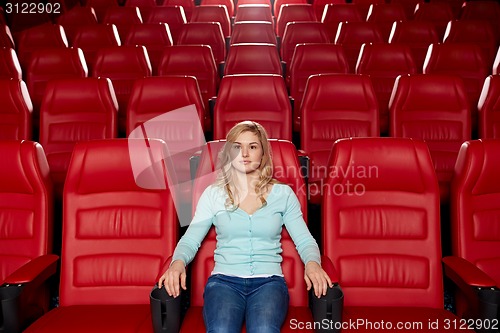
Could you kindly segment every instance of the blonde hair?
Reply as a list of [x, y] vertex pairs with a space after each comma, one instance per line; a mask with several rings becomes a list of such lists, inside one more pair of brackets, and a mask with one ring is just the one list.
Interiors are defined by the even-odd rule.
[[235, 202], [235, 198], [238, 194], [236, 188], [230, 189], [233, 182], [234, 173], [230, 151], [233, 144], [242, 133], [251, 132], [257, 136], [261, 145], [263, 152], [262, 160], [258, 169], [259, 176], [259, 180], [255, 187], [255, 191], [261, 201], [264, 207], [267, 203], [264, 196], [269, 184], [273, 184], [277, 182], [273, 177], [273, 173], [272, 154], [267, 133], [263, 126], [256, 122], [250, 121], [242, 121], [230, 129], [226, 137], [226, 142], [219, 154], [218, 163], [218, 167], [219, 173], [215, 184], [224, 188], [228, 196], [225, 205], [227, 209], [237, 209], [238, 205]]

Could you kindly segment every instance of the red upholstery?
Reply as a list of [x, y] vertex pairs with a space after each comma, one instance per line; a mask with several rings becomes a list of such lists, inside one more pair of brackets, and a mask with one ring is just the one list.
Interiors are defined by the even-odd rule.
[[137, 7], [141, 14], [141, 16], [144, 20], [144, 16], [148, 16], [150, 12], [155, 10], [157, 6], [157, 1], [155, 0], [125, 0], [124, 6], [131, 7]]
[[[273, 2], [273, 14], [276, 19], [279, 16], [282, 5], [289, 4], [305, 4], [309, 3], [305, 0], [277, 0]], [[318, 21], [320, 20], [318, 19], [317, 19]]]
[[123, 7], [111, 7], [107, 9], [104, 17], [101, 23], [113, 24], [116, 26], [121, 40], [125, 40], [133, 24], [139, 24], [143, 23], [143, 20], [140, 11], [138, 7]]
[[221, 27], [218, 22], [194, 22], [185, 24], [180, 32], [177, 44], [182, 45], [202, 44], [210, 46], [216, 63], [220, 63], [224, 61], [226, 57], [226, 46], [225, 41]]
[[327, 28], [329, 34], [332, 40], [335, 38], [337, 31], [339, 23], [347, 21], [350, 22], [360, 22], [365, 21], [365, 17], [363, 17], [360, 7], [358, 5], [351, 3], [346, 3], [344, 4], [329, 4], [325, 5], [325, 8], [322, 16], [321, 21]]
[[37, 49], [50, 47], [67, 48], [68, 44], [64, 30], [62, 26], [55, 24], [46, 24], [38, 26], [20, 32], [16, 42], [17, 53], [22, 69], [26, 69], [30, 60], [32, 52]]
[[73, 47], [82, 49], [89, 69], [89, 73], [91, 73], [94, 67], [96, 59], [97, 51], [102, 48], [117, 46], [121, 45], [121, 41], [115, 25], [111, 24], [94, 24], [80, 27], [76, 30], [73, 42]]
[[276, 19], [276, 36], [282, 37], [284, 33], [287, 23], [292, 22], [311, 22], [318, 21], [315, 13], [313, 8], [311, 4], [283, 4]]
[[479, 124], [479, 138], [500, 138], [500, 75], [490, 75], [485, 80], [478, 104]]
[[310, 159], [309, 186], [310, 202], [320, 204], [322, 199], [324, 182], [327, 175], [328, 160], [333, 144], [337, 139], [349, 137], [374, 137], [379, 136], [379, 113], [376, 95], [369, 77], [364, 75], [350, 74], [321, 74], [309, 76], [301, 109], [301, 124], [300, 128], [301, 142], [301, 148]]
[[211, 5], [225, 5], [228, 12], [229, 17], [234, 17], [235, 9], [234, 3], [233, 0], [201, 0], [200, 6]]
[[271, 2], [270, 0], [238, 0], [237, 5], [238, 9], [240, 5], [249, 5], [247, 4], [254, 5], [268, 5], [272, 11], [272, 7]]
[[15, 48], [14, 41], [9, 27], [5, 24], [0, 23], [0, 47]]
[[183, 7], [179, 6], [161, 6], [163, 7], [158, 7], [147, 15], [144, 15], [144, 23], [164, 23], [168, 24], [171, 33], [172, 39], [174, 44], [177, 44], [179, 34], [184, 24], [188, 23], [187, 22], [185, 14]]
[[350, 72], [355, 73], [356, 65], [362, 44], [373, 43], [379, 43], [384, 42], [381, 31], [374, 22], [340, 22], [338, 28], [336, 37], [334, 43], [342, 46], [346, 55]]
[[282, 75], [282, 67], [280, 57], [276, 45], [271, 44], [251, 43], [246, 44], [233, 44], [230, 46], [224, 70], [224, 75], [241, 74], [275, 74]]
[[193, 10], [195, 6], [194, 1], [192, 0], [164, 0], [162, 6], [168, 6], [166, 7], [175, 6], [182, 6], [185, 16], [187, 22], [189, 22], [191, 18]]
[[380, 117], [380, 132], [387, 135], [389, 128], [389, 101], [397, 75], [414, 74], [418, 72], [409, 46], [398, 44], [378, 43], [376, 44], [366, 44], [362, 45], [356, 69], [356, 74], [366, 74], [370, 76], [379, 105]]
[[294, 100], [294, 114], [293, 121], [294, 131], [299, 132], [300, 128], [300, 109], [307, 81], [310, 75], [325, 73], [348, 73], [349, 71], [346, 57], [341, 46], [333, 44], [319, 43], [306, 43], [295, 46], [295, 51], [291, 60], [287, 77], [290, 89], [290, 95]]
[[[49, 176], [49, 169], [42, 146], [32, 141], [11, 140], [7, 141], [0, 141], [0, 153], [3, 160], [0, 166], [0, 219], [2, 228], [2, 240], [0, 244], [0, 285], [4, 288], [6, 283], [11, 283], [25, 285], [23, 281], [16, 281], [14, 276], [22, 271], [32, 274], [36, 263], [48, 257], [52, 250], [53, 210], [52, 186]], [[35, 287], [31, 292], [20, 299], [21, 330], [30, 322], [48, 310], [49, 301], [48, 292], [46, 287]], [[2, 318], [2, 328], [10, 329], [4, 325], [10, 318]], [[8, 304], [2, 301], [0, 312]], [[30, 290], [26, 287], [25, 292]]]
[[230, 44], [249, 43], [263, 43], [272, 44], [276, 45], [276, 36], [274, 32], [272, 23], [269, 21], [241, 21], [234, 24], [230, 41]]
[[355, 4], [360, 8], [362, 16], [362, 17], [366, 19], [369, 9], [369, 7], [373, 4], [378, 4], [385, 3], [385, 1], [383, 0], [354, 0], [351, 2]]
[[229, 37], [231, 34], [231, 23], [227, 8], [222, 5], [205, 5], [203, 6], [196, 6], [193, 10], [192, 16], [190, 22], [219, 22], [223, 33], [223, 37]]
[[286, 26], [284, 33], [282, 37], [280, 52], [281, 58], [287, 65], [287, 71], [290, 64], [296, 45], [303, 43], [330, 43], [331, 40], [324, 25], [319, 22], [289, 22]]
[[73, 44], [74, 38], [77, 31], [79, 27], [87, 25], [97, 24], [98, 23], [96, 15], [94, 9], [91, 7], [76, 6], [68, 11], [61, 14], [57, 19], [57, 23], [61, 25], [64, 29], [66, 35], [70, 46], [74, 45]]
[[477, 0], [473, 2], [475, 3], [464, 2], [461, 9], [459, 18], [462, 20], [481, 20], [490, 22], [494, 28], [495, 32], [500, 34], [500, 4], [494, 1], [481, 0]]
[[15, 50], [9, 47], [0, 48], [0, 79], [7, 79], [11, 78], [21, 80], [22, 78], [22, 70], [18, 59]]
[[480, 45], [484, 53], [485, 60], [488, 65], [492, 64], [494, 58], [498, 48], [500, 40], [500, 29], [498, 32], [494, 30], [493, 26], [487, 21], [481, 20], [453, 20], [448, 23], [443, 40], [446, 43], [452, 42], [453, 43], [474, 43]]
[[119, 1], [117, 0], [86, 0], [82, 2], [84, 3], [86, 7], [92, 7], [95, 11], [98, 22], [101, 23], [103, 22], [105, 15], [109, 7], [115, 7], [119, 5]]
[[96, 56], [96, 62], [92, 74], [93, 77], [105, 77], [111, 79], [118, 103], [119, 108], [118, 117], [118, 125], [119, 133], [125, 132], [126, 114], [127, 107], [131, 90], [135, 80], [141, 78], [151, 76], [151, 66], [145, 46], [117, 46], [113, 47], [103, 48], [98, 50]]
[[292, 136], [292, 112], [290, 103], [284, 80], [280, 75], [265, 74], [255, 75], [229, 75], [224, 77], [221, 81], [213, 116], [213, 135], [214, 139], [220, 139], [224, 138], [229, 130], [238, 122], [245, 120], [251, 120], [259, 122], [267, 131], [270, 138], [291, 140]]
[[417, 70], [421, 73], [423, 68], [424, 61], [430, 44], [438, 43], [442, 40], [438, 36], [435, 26], [432, 22], [424, 21], [415, 21], [411, 20], [409, 21], [401, 21], [395, 22], [389, 39], [389, 43], [394, 44], [401, 44], [409, 46], [412, 52], [415, 64], [417, 66]]
[[[215, 230], [212, 228], [205, 238], [194, 260], [190, 265], [191, 277], [191, 303], [182, 324], [181, 331], [188, 333], [205, 331], [202, 315], [203, 297], [203, 292], [206, 281], [213, 268], [213, 253], [216, 245]], [[290, 305], [287, 317], [280, 332], [293, 332], [289, 323], [293, 319], [303, 322], [312, 322], [313, 319], [308, 307], [308, 297], [303, 279], [303, 267], [292, 240], [284, 228], [281, 241], [283, 250], [283, 263], [282, 268], [289, 288], [290, 300]], [[307, 199], [304, 182], [300, 175], [300, 168], [295, 148], [291, 142], [285, 141], [270, 140], [273, 157], [274, 175], [278, 180], [291, 186], [297, 195], [301, 204], [303, 215], [307, 217]], [[214, 181], [216, 168], [217, 155], [223, 144], [222, 140], [208, 143], [201, 156], [193, 191], [193, 206], [196, 206], [199, 197], [205, 188]], [[279, 172], [284, 170], [288, 172]]]
[[364, 320], [364, 325], [352, 326], [342, 330], [352, 332], [366, 331], [395, 330], [398, 322], [412, 325], [416, 322], [421, 322], [420, 330], [415, 325], [411, 331], [430, 331], [427, 326], [429, 322], [438, 320], [440, 324], [438, 331], [449, 332], [443, 325], [444, 320], [458, 320], [451, 312], [444, 309], [440, 237], [439, 204], [439, 190], [431, 159], [425, 143], [415, 140], [396, 138], [354, 138], [337, 141], [333, 148], [329, 165], [331, 171], [326, 183], [327, 187], [324, 196], [322, 217], [324, 254], [330, 257], [339, 275], [339, 283], [345, 295], [343, 317], [344, 322]]
[[152, 74], [156, 75], [158, 71], [158, 68], [162, 53], [165, 47], [173, 45], [173, 42], [168, 25], [165, 23], [161, 23], [157, 24], [135, 24], [131, 26], [127, 37], [124, 44], [129, 46], [138, 45], [142, 45], [146, 47], [152, 68]]
[[344, 0], [315, 0], [317, 1], [313, 1], [313, 7], [316, 14], [317, 21], [321, 21], [324, 11], [325, 7], [330, 4], [338, 4], [342, 5], [346, 3]]
[[462, 78], [467, 93], [467, 97], [470, 104], [472, 121], [472, 128], [476, 131], [478, 122], [477, 109], [477, 105], [483, 84], [485, 79], [491, 71], [491, 64], [487, 63], [480, 46], [474, 43], [445, 43], [441, 44], [430, 44], [423, 70], [423, 74], [435, 74], [456, 75]]
[[377, 4], [372, 4], [369, 9], [367, 16], [366, 21], [371, 22], [375, 22], [378, 26], [383, 38], [383, 41], [387, 42], [392, 28], [394, 21], [403, 21], [407, 19], [404, 9], [403, 5], [399, 3], [379, 3]]
[[25, 75], [29, 93], [33, 103], [34, 111], [34, 115], [35, 126], [38, 126], [39, 112], [45, 92], [45, 88], [48, 81], [52, 79], [63, 78], [80, 78], [88, 76], [88, 70], [82, 50], [78, 48], [44, 48], [33, 51], [24, 75]]
[[413, 19], [416, 21], [423, 21], [432, 22], [434, 25], [439, 38], [439, 40], [443, 40], [444, 33], [447, 25], [449, 21], [455, 19], [455, 15], [454, 14], [450, 3], [445, 1], [435, 1], [431, 2], [419, 2], [415, 8], [414, 17]]
[[18, 140], [25, 139], [30, 140], [32, 136], [32, 114], [33, 106], [25, 83], [19, 79], [0, 79], [0, 99], [2, 102], [2, 106], [0, 109], [0, 140]]
[[210, 46], [206, 45], [178, 45], [165, 48], [160, 63], [158, 73], [160, 76], [171, 75], [187, 75], [196, 77], [206, 111], [204, 118], [205, 118], [204, 129], [208, 131], [212, 129], [212, 118], [209, 112], [209, 107], [208, 103], [210, 99], [216, 96], [219, 83], [219, 77], [216, 66]]
[[40, 142], [45, 150], [50, 168], [51, 176], [55, 189], [57, 199], [62, 198], [62, 192], [67, 171], [73, 149], [76, 142], [97, 139], [115, 138], [117, 134], [117, 103], [111, 81], [105, 78], [69, 78], [48, 81], [43, 99], [40, 117]]
[[396, 80], [389, 105], [390, 115], [390, 135], [394, 137], [405, 137], [425, 140], [430, 150], [440, 187], [442, 203], [449, 201], [449, 185], [451, 180], [456, 159], [460, 146], [463, 142], [471, 138], [470, 108], [467, 98], [463, 82], [458, 76], [445, 75], [417, 74], [413, 75], [400, 76]]
[[247, 4], [243, 5], [239, 4], [238, 9], [235, 15], [235, 22], [248, 21], [263, 21], [275, 23], [272, 14], [271, 8], [269, 4]]
[[408, 20], [413, 20], [414, 16], [414, 13], [416, 6], [420, 1], [421, 0], [391, 0], [391, 3], [397, 3], [402, 5], [405, 12], [406, 16]]
[[[453, 255], [465, 259], [493, 281], [493, 286], [500, 287], [500, 274], [499, 265], [500, 249], [497, 230], [494, 221], [499, 219], [498, 202], [500, 190], [497, 171], [500, 164], [498, 152], [500, 148], [500, 141], [495, 139], [485, 139], [465, 142], [460, 150], [454, 172], [451, 195], [451, 230]], [[464, 304], [458, 294], [457, 310], [461, 313], [466, 310], [467, 306], [475, 306], [471, 304]]]
[[[165, 187], [167, 177], [161, 166], [154, 164], [165, 157], [165, 144], [158, 140], [139, 140], [112, 139], [80, 142], [75, 145], [64, 190], [63, 227], [63, 238], [60, 291], [60, 306], [52, 310], [28, 328], [27, 333], [40, 332], [152, 332], [148, 294], [167, 255], [173, 251], [178, 236], [176, 214], [170, 193]], [[134, 175], [131, 165], [131, 158], [144, 163], [144, 173]], [[159, 189], [147, 189], [139, 187], [135, 181], [146, 178]]]

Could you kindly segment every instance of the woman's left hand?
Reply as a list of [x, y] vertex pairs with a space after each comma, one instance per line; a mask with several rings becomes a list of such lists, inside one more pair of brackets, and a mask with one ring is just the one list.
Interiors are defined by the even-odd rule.
[[326, 295], [328, 288], [333, 286], [330, 278], [328, 275], [317, 262], [313, 261], [309, 261], [305, 267], [305, 273], [304, 278], [307, 286], [307, 290], [310, 290], [313, 286], [315, 296], [319, 298], [320, 297]]

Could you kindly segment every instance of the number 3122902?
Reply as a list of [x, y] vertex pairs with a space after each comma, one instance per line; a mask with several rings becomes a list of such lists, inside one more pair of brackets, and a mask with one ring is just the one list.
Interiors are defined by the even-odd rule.
[[10, 3], [9, 2], [5, 4], [5, 10], [6, 14], [39, 14], [45, 13], [52, 14], [61, 14], [61, 4], [59, 3]]

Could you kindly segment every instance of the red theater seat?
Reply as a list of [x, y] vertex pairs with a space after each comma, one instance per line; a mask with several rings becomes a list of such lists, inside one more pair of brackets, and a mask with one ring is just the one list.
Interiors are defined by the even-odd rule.
[[15, 50], [9, 47], [0, 48], [0, 79], [7, 79], [11, 78], [21, 80], [22, 78], [22, 70], [18, 59]]
[[168, 24], [171, 33], [172, 39], [174, 44], [177, 44], [179, 34], [184, 24], [188, 23], [187, 22], [184, 10], [182, 6], [162, 6], [158, 7], [147, 15], [144, 15], [144, 23], [164, 23]]
[[105, 15], [107, 11], [110, 7], [115, 7], [119, 6], [119, 1], [117, 0], [86, 0], [82, 2], [84, 3], [86, 7], [90, 7], [94, 9], [96, 14], [97, 19], [99, 23], [102, 23], [104, 19]]
[[396, 80], [389, 104], [390, 116], [390, 136], [395, 137], [405, 137], [425, 140], [428, 145], [440, 186], [442, 203], [447, 203], [449, 199], [449, 187], [457, 155], [462, 143], [471, 138], [470, 104], [468, 103], [464, 83], [459, 77], [451, 75], [422, 74], [400, 76]]
[[355, 4], [351, 3], [347, 3], [343, 4], [326, 4], [321, 18], [321, 22], [327, 27], [327, 30], [333, 41], [334, 39], [340, 22], [361, 22], [365, 21], [365, 17], [363, 15], [359, 6]]
[[435, 1], [431, 2], [419, 2], [415, 8], [413, 20], [418, 21], [424, 21], [431, 22], [435, 26], [439, 39], [442, 40], [447, 26], [448, 22], [456, 18], [454, 14], [450, 3], [445, 1]]
[[500, 141], [495, 139], [482, 139], [465, 142], [461, 147], [455, 168], [451, 194], [451, 228], [453, 256], [443, 258], [446, 273], [458, 287], [456, 295], [456, 304], [457, 314], [464, 318], [476, 319], [480, 322], [494, 322], [498, 321], [497, 310], [499, 305], [498, 292], [500, 284], [500, 272], [499, 268], [500, 248], [498, 233], [494, 222], [499, 219], [498, 200], [500, 193], [499, 180], [497, 171], [500, 166], [500, 161], [498, 152], [500, 148]]
[[160, 6], [163, 7], [168, 6], [166, 7], [175, 6], [181, 6], [183, 9], [187, 23], [191, 20], [192, 13], [194, 9], [195, 5], [193, 0], [164, 0], [162, 5]]
[[137, 24], [142, 24], [143, 22], [142, 16], [140, 11], [138, 7], [123, 7], [111, 7], [107, 9], [104, 17], [101, 23], [109, 24], [113, 24], [116, 26], [121, 40], [125, 40], [130, 30], [132, 25]]
[[463, 1], [462, 7], [460, 11], [459, 18], [461, 20], [480, 20], [489, 22], [493, 27], [496, 33], [500, 35], [500, 5], [497, 1], [481, 0], [476, 0], [471, 2], [467, 1]]
[[200, 6], [211, 5], [225, 5], [228, 12], [230, 18], [234, 17], [235, 12], [235, 8], [233, 0], [201, 0]]
[[272, 14], [271, 8], [269, 4], [246, 4], [244, 5], [238, 5], [238, 9], [235, 15], [235, 20], [234, 18], [235, 23], [243, 21], [263, 21], [270, 22], [274, 24], [274, 20]]
[[365, 75], [349, 74], [320, 74], [310, 76], [305, 90], [303, 102], [300, 110], [301, 116], [300, 132], [301, 138], [301, 148], [310, 159], [309, 182], [310, 203], [321, 204], [324, 190], [324, 184], [328, 171], [328, 161], [333, 144], [337, 139], [349, 137], [379, 137], [379, 111], [376, 96], [369, 77]]
[[0, 99], [2, 102], [2, 106], [0, 109], [0, 140], [31, 140], [32, 136], [32, 114], [33, 108], [26, 84], [21, 79], [0, 79]]
[[479, 126], [479, 138], [496, 138], [500, 139], [500, 75], [490, 75], [485, 80], [479, 100], [478, 104]]
[[161, 164], [165, 156], [165, 144], [158, 140], [144, 140], [111, 139], [80, 142], [75, 145], [64, 189], [62, 255], [60, 289], [60, 305], [43, 316], [27, 329], [25, 333], [58, 332], [153, 332], [148, 295], [167, 254], [173, 251], [178, 235], [178, 225], [172, 197], [166, 187], [167, 177]]
[[67, 171], [74, 145], [79, 141], [113, 138], [117, 137], [117, 103], [113, 88], [109, 79], [103, 78], [67, 78], [48, 81], [44, 95], [40, 115], [40, 142], [45, 150], [50, 168], [51, 177], [54, 184], [56, 199], [62, 199], [62, 192]]
[[392, 28], [394, 22], [399, 21], [403, 21], [407, 20], [406, 14], [403, 6], [399, 3], [380, 3], [376, 4], [372, 4], [369, 9], [367, 16], [366, 21], [371, 22], [375, 22], [378, 26], [383, 38], [383, 42], [387, 42], [391, 32]]
[[276, 18], [278, 17], [280, 13], [280, 9], [282, 8], [282, 5], [291, 4], [305, 4], [309, 3], [305, 0], [275, 0], [273, 3], [272, 12], [274, 17]]
[[326, 6], [331, 4], [340, 5], [346, 4], [346, 0], [317, 0], [312, 3], [318, 22], [319, 21], [321, 21], [325, 10]]
[[313, 22], [318, 21], [317, 17], [311, 4], [283, 4], [280, 9], [279, 14], [276, 18], [276, 35], [279, 37], [283, 37], [284, 31], [288, 22]]
[[386, 2], [383, 0], [351, 0], [351, 3], [353, 3], [357, 5], [360, 9], [361, 11], [362, 17], [366, 19], [369, 9], [372, 4], [382, 4]]
[[29, 324], [49, 310], [49, 290], [46, 284], [46, 279], [56, 272], [58, 256], [52, 254], [53, 214], [53, 207], [52, 186], [49, 176], [49, 168], [42, 146], [36, 142], [21, 140], [0, 141], [0, 154], [3, 160], [0, 166], [0, 218], [2, 226], [2, 240], [0, 244], [0, 312], [2, 316], [2, 330], [6, 332], [22, 332]]
[[150, 12], [155, 10], [157, 7], [157, 1], [155, 0], [125, 0], [124, 6], [129, 7], [137, 7], [141, 13], [141, 17], [147, 16]]
[[222, 78], [215, 106], [213, 118], [213, 135], [214, 139], [221, 139], [225, 137], [229, 129], [233, 127], [236, 123], [245, 120], [252, 120], [260, 123], [267, 131], [270, 138], [291, 140], [292, 136], [292, 111], [291, 106], [283, 77], [279, 75], [265, 74], [256, 74], [252, 75], [229, 75]]
[[276, 45], [268, 44], [249, 43], [247, 44], [233, 44], [230, 46], [224, 69], [224, 75], [243, 74], [275, 74], [282, 75], [282, 65]]
[[[439, 188], [429, 152], [424, 142], [416, 140], [397, 138], [352, 138], [337, 141], [333, 148], [329, 165], [332, 170], [326, 182], [327, 190], [324, 194], [322, 217], [324, 255], [329, 257], [339, 275], [339, 284], [344, 293], [344, 304], [342, 316], [344, 324], [342, 332], [413, 331], [460, 332], [460, 327], [446, 327], [446, 322], [459, 322], [458, 317], [444, 308], [443, 278], [441, 258], [439, 200]], [[429, 323], [435, 323], [434, 328], [429, 328]]]
[[290, 89], [290, 95], [294, 100], [294, 114], [293, 121], [294, 131], [300, 132], [300, 110], [307, 81], [310, 76], [314, 74], [329, 73], [348, 73], [349, 71], [346, 57], [341, 46], [328, 43], [305, 43], [303, 44], [297, 44], [289, 68], [287, 75], [288, 82]]
[[79, 27], [98, 23], [96, 15], [94, 9], [91, 7], [76, 6], [66, 12], [61, 14], [57, 19], [57, 23], [63, 27], [68, 40], [69, 45], [73, 46], [75, 35]]
[[177, 45], [210, 45], [216, 63], [219, 64], [226, 60], [226, 45], [224, 36], [220, 24], [217, 22], [194, 22], [185, 24], [180, 32]]
[[192, 16], [190, 22], [219, 22], [224, 37], [228, 39], [231, 34], [231, 23], [227, 8], [222, 5], [205, 5], [203, 6], [196, 6], [193, 10]]
[[251, 43], [256, 43], [277, 44], [276, 36], [274, 32], [272, 23], [269, 21], [240, 21], [234, 23], [230, 43], [230, 44]]
[[413, 58], [410, 48], [404, 45], [383, 43], [371, 44], [362, 44], [356, 68], [356, 73], [369, 75], [374, 88], [379, 105], [380, 115], [380, 132], [385, 135], [389, 132], [389, 102], [396, 77], [400, 75], [409, 74], [416, 74], [418, 71]]

